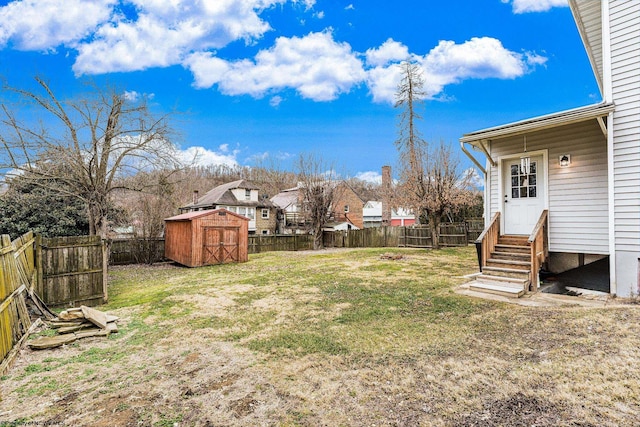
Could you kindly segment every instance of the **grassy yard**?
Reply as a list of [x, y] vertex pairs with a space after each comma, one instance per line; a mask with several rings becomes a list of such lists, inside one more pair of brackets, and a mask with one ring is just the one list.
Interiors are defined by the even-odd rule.
[[[100, 309], [121, 317], [119, 333], [106, 339], [86, 339], [60, 349], [37, 352], [25, 349], [10, 372], [1, 379], [0, 423], [36, 421], [78, 426], [243, 426], [250, 425], [317, 426], [385, 425], [404, 426], [627, 426], [640, 425], [640, 313], [634, 304], [597, 308], [569, 306], [551, 308], [525, 307], [457, 295], [454, 290], [475, 267], [474, 248], [433, 251], [398, 249], [337, 250], [253, 255], [246, 264], [189, 269], [170, 265], [113, 268], [110, 273], [110, 303]], [[388, 252], [404, 255], [402, 260], [384, 260], [379, 256]]]

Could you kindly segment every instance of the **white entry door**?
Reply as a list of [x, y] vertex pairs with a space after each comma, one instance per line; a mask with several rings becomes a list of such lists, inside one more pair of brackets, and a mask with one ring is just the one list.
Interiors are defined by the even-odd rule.
[[[504, 217], [504, 234], [515, 235], [529, 235], [533, 230], [545, 206], [544, 165], [542, 156], [533, 156], [528, 158], [528, 162], [522, 158], [508, 159], [503, 164], [503, 177], [504, 203], [503, 207]], [[526, 170], [527, 162], [530, 167]]]

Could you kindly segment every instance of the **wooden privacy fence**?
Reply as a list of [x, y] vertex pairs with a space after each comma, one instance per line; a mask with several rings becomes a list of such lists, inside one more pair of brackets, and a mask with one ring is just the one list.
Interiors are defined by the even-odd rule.
[[115, 239], [110, 241], [110, 250], [109, 265], [120, 265], [144, 263], [149, 264], [165, 261], [165, 241], [161, 238], [155, 239]]
[[249, 235], [249, 253], [253, 254], [272, 251], [288, 251], [309, 250], [313, 249], [313, 236], [306, 234], [295, 234], [291, 235]]
[[45, 305], [96, 305], [107, 301], [107, 260], [105, 246], [99, 236], [72, 237], [43, 239], [30, 232], [12, 241], [8, 235], [0, 235], [0, 362], [0, 376], [11, 362], [19, 343], [26, 338], [32, 325], [27, 307], [27, 300], [31, 307], [46, 317], [54, 317]]
[[108, 297], [107, 284], [108, 248], [99, 236], [80, 236], [76, 237], [42, 238], [38, 240], [36, 247], [38, 276], [37, 294], [41, 296], [45, 303], [51, 306], [59, 306], [68, 305], [73, 306], [84, 305], [91, 306], [105, 303]]
[[32, 324], [26, 305], [26, 298], [32, 290], [36, 276], [34, 260], [34, 238], [32, 233], [28, 233], [12, 242], [7, 234], [0, 236], [0, 364], [0, 376], [4, 373], [12, 359], [11, 355], [13, 348], [27, 337]]
[[358, 230], [341, 231], [329, 232], [325, 232], [323, 236], [325, 247], [356, 248], [377, 247], [397, 247], [399, 243], [399, 239], [405, 227], [374, 227]]
[[[460, 223], [442, 223], [439, 227], [439, 243], [440, 247], [455, 247], [464, 246], [475, 241], [482, 231], [481, 226], [482, 222], [474, 220], [475, 221], [467, 221]], [[399, 237], [398, 246], [405, 247], [430, 248], [433, 247], [433, 243], [430, 228], [427, 226], [412, 226], [410, 227], [401, 227], [403, 230]]]
[[[346, 248], [387, 247], [396, 247], [400, 246], [425, 248], [432, 247], [430, 233], [427, 227], [410, 227], [375, 227], [358, 230], [327, 232], [322, 233], [325, 247]], [[120, 265], [142, 263], [153, 263], [165, 261], [164, 252], [164, 239], [118, 239], [110, 241], [109, 265]], [[313, 249], [313, 237], [308, 234], [292, 234], [290, 235], [249, 235], [248, 240], [248, 250], [250, 254], [272, 251], [290, 251], [309, 250]], [[444, 223], [440, 225], [440, 246], [464, 246], [469, 242], [473, 243], [483, 231], [483, 219], [454, 224]]]

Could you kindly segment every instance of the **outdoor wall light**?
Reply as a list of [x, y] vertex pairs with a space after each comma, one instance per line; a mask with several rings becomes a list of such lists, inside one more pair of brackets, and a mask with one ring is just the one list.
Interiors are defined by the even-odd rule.
[[559, 163], [560, 167], [568, 167], [571, 163], [571, 156], [570, 154], [567, 154], [559, 156]]

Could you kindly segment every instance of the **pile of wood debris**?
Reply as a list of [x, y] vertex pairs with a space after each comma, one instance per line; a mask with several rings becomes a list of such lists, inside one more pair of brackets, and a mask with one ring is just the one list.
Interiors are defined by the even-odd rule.
[[77, 308], [73, 308], [60, 312], [56, 318], [43, 322], [48, 326], [57, 331], [57, 335], [53, 336], [43, 336], [28, 342], [28, 346], [35, 350], [58, 347], [75, 341], [82, 338], [101, 336], [107, 336], [118, 331], [116, 323], [119, 318], [89, 307], [83, 306]]
[[401, 254], [385, 253], [385, 254], [380, 255], [380, 259], [383, 260], [402, 260], [407, 258], [405, 256]]

